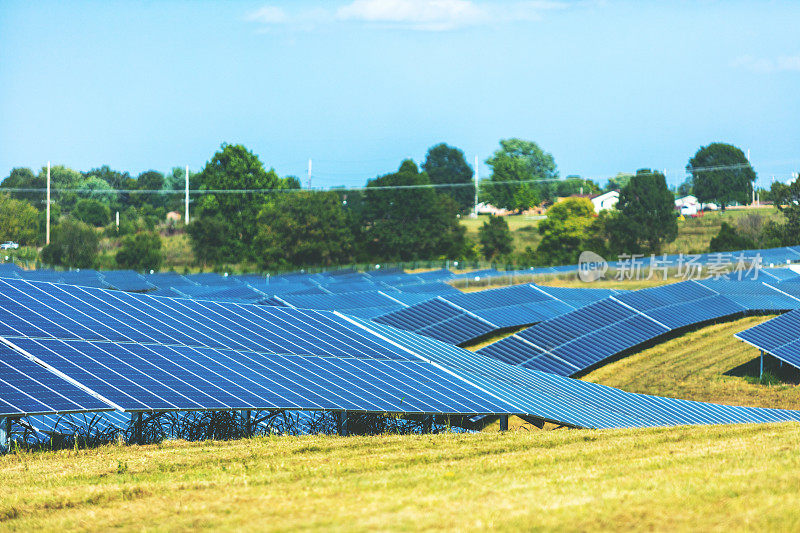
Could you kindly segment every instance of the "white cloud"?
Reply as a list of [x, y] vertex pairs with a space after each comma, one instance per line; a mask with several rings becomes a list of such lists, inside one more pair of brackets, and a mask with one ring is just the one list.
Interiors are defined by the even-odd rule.
[[732, 66], [743, 68], [757, 73], [796, 72], [800, 72], [800, 54], [792, 56], [785, 55], [774, 58], [761, 58], [750, 55], [744, 55], [737, 58], [732, 62]]
[[353, 2], [337, 9], [337, 19], [381, 23], [396, 24], [414, 29], [439, 31], [453, 29], [478, 23], [487, 18], [488, 12], [470, 0], [354, 0]]
[[354, 23], [387, 25], [400, 28], [425, 31], [444, 31], [480, 25], [534, 21], [541, 20], [543, 12], [567, 9], [571, 7], [596, 3], [598, 0], [580, 0], [569, 2], [562, 0], [509, 0], [499, 1], [477, 0], [349, 0], [338, 8], [323, 8], [288, 10], [272, 5], [267, 5], [248, 14], [246, 20], [261, 23], [267, 27], [279, 25], [290, 26], [296, 29], [313, 29], [321, 25], [336, 23]]
[[288, 17], [286, 13], [282, 8], [275, 6], [265, 6], [250, 13], [247, 17], [248, 20], [268, 24], [282, 24], [288, 22]]

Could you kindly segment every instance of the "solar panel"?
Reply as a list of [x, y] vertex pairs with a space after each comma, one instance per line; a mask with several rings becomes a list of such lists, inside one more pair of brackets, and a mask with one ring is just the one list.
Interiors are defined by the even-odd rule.
[[545, 420], [580, 427], [623, 427], [762, 422], [800, 419], [799, 411], [728, 406], [630, 393], [609, 387], [518, 367], [512, 367], [501, 362], [440, 341], [362, 319], [360, 323], [366, 329], [375, 331], [388, 340], [401, 344], [446, 368], [469, 377], [472, 382], [525, 412], [532, 413]]
[[62, 413], [111, 409], [109, 406], [71, 383], [21, 355], [7, 345], [0, 343], [0, 416], [6, 416], [53, 413]]
[[484, 347], [480, 353], [509, 363], [566, 376], [577, 374], [612, 357], [680, 328], [746, 312], [752, 309], [744, 306], [712, 289], [709, 284], [688, 281], [654, 288], [618, 294], [530, 327], [512, 336]]
[[346, 410], [351, 411], [472, 414], [510, 411], [511, 407], [377, 336], [355, 327], [346, 317], [315, 311], [159, 298], [146, 295], [1, 279], [3, 309], [0, 313], [0, 333], [26, 355], [79, 382], [105, 399], [108, 405], [127, 411], [246, 409]]
[[733, 336], [758, 348], [795, 367], [800, 369], [800, 310], [795, 310], [736, 334]]

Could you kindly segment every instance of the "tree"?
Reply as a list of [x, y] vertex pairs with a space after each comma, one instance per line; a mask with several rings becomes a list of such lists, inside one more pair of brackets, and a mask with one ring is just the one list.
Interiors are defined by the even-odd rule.
[[98, 235], [94, 229], [79, 221], [67, 217], [60, 225], [54, 227], [51, 236], [51, 243], [42, 249], [42, 257], [45, 262], [54, 265], [60, 265], [77, 268], [91, 268], [96, 262], [99, 240]]
[[536, 252], [539, 261], [546, 264], [564, 265], [577, 263], [580, 252], [584, 249], [584, 240], [587, 234], [587, 230], [593, 223], [596, 216], [592, 202], [586, 198], [578, 197], [571, 197], [556, 203], [548, 209], [546, 218], [539, 223], [538, 231], [542, 235], [542, 239], [537, 247]]
[[674, 197], [667, 187], [664, 175], [659, 172], [641, 168], [637, 173], [621, 191], [617, 205], [618, 215], [607, 218], [606, 227], [611, 249], [618, 253], [659, 253], [664, 243], [671, 242], [678, 236], [677, 217], [674, 207]]
[[148, 192], [138, 193], [131, 196], [137, 205], [141, 205], [148, 204], [156, 208], [164, 207], [166, 203], [165, 196], [159, 192], [164, 189], [166, 181], [164, 175], [160, 172], [153, 170], [140, 173], [136, 180], [138, 190]]
[[506, 255], [512, 253], [512, 244], [513, 240], [507, 222], [503, 217], [497, 216], [489, 215], [489, 219], [479, 229], [479, 239], [483, 256], [490, 261], [500, 256]]
[[249, 192], [235, 193], [213, 193], [203, 195], [198, 202], [197, 217], [193, 223], [200, 223], [201, 218], [214, 217], [213, 226], [222, 234], [212, 237], [210, 241], [202, 240], [211, 237], [206, 230], [192, 230], [190, 223], [189, 231], [193, 248], [199, 258], [204, 255], [203, 249], [209, 247], [212, 242], [223, 244], [223, 256], [227, 261], [236, 262], [252, 258], [253, 254], [252, 244], [256, 233], [255, 222], [268, 197], [264, 190], [273, 189], [279, 185], [280, 180], [274, 170], [266, 171], [258, 157], [241, 145], [223, 144], [206, 165], [198, 177], [201, 189], [212, 191], [221, 190], [240, 190]]
[[468, 213], [472, 208], [474, 203], [475, 191], [473, 180], [473, 170], [466, 162], [463, 151], [443, 143], [431, 147], [428, 151], [422, 168], [427, 174], [432, 184], [441, 185], [454, 185], [450, 187], [439, 188], [439, 193], [450, 195], [456, 202], [461, 213]]
[[693, 190], [692, 178], [688, 178], [679, 185], [677, 189], [677, 193], [680, 197], [684, 197], [692, 194]]
[[139, 271], [159, 270], [163, 259], [162, 250], [162, 242], [160, 237], [157, 233], [151, 232], [140, 232], [133, 235], [128, 235], [123, 238], [121, 247], [115, 256], [115, 260], [118, 266], [123, 269], [131, 269]]
[[[40, 183], [36, 176], [30, 168], [13, 168], [8, 176], [0, 184], [0, 190], [5, 189], [39, 189], [46, 186], [46, 183]], [[9, 191], [10, 197], [28, 202], [34, 204], [43, 203], [44, 194], [40, 192], [28, 191]]]
[[718, 143], [712, 143], [705, 147], [701, 147], [687, 165], [687, 171], [691, 173], [693, 182], [693, 192], [700, 202], [714, 202], [720, 205], [722, 210], [733, 202], [746, 203], [750, 201], [756, 174], [742, 150], [730, 144]]
[[354, 249], [354, 239], [345, 213], [338, 195], [333, 192], [319, 192], [304, 191], [280, 195], [266, 205], [259, 215], [257, 223], [257, 233], [254, 244], [255, 254], [260, 265], [266, 269], [277, 267], [319, 265], [327, 266], [346, 263], [352, 260]]
[[620, 190], [626, 186], [630, 181], [634, 174], [619, 172], [615, 177], [609, 178], [606, 187], [606, 191], [616, 190]]
[[72, 213], [74, 218], [91, 226], [106, 226], [110, 221], [110, 215], [109, 208], [99, 201], [94, 199], [83, 199], [78, 201]]
[[752, 249], [756, 247], [754, 242], [750, 239], [737, 233], [735, 229], [727, 223], [723, 221], [718, 235], [712, 238], [710, 242], [710, 252], [726, 252]]
[[462, 257], [466, 250], [465, 228], [458, 222], [458, 206], [450, 196], [437, 194], [433, 188], [427, 187], [408, 189], [377, 189], [381, 187], [430, 185], [427, 173], [420, 173], [415, 163], [405, 159], [397, 172], [376, 178], [368, 182], [364, 195], [364, 202], [360, 210], [361, 224], [367, 257], [383, 260], [407, 260]]
[[80, 181], [77, 187], [77, 194], [82, 199], [91, 199], [99, 201], [110, 207], [113, 203], [117, 201], [117, 194], [107, 182], [95, 176], [90, 176]]
[[8, 194], [0, 194], [0, 242], [11, 240], [23, 245], [33, 245], [37, 243], [38, 227], [38, 220], [39, 214], [37, 210], [27, 202], [11, 198]]
[[555, 190], [555, 194], [560, 197], [566, 197], [583, 194], [587, 195], [599, 193], [601, 188], [594, 182], [590, 180], [581, 178], [580, 176], [568, 176], [563, 180], [556, 183]]
[[782, 244], [788, 246], [800, 244], [800, 176], [795, 181], [787, 185], [779, 182], [773, 183], [770, 192], [775, 205], [784, 217], [786, 223], [771, 227], [769, 231], [773, 241], [778, 240], [779, 235]]
[[[553, 180], [558, 179], [558, 172], [552, 155], [544, 151], [534, 142], [513, 138], [500, 141], [501, 148], [497, 150], [486, 162], [492, 169], [492, 174], [489, 180], [483, 181], [481, 185], [482, 196], [486, 197], [495, 206], [507, 209], [515, 209], [517, 205], [513, 197], [520, 187], [520, 182], [543, 180]], [[539, 197], [546, 200], [552, 197], [552, 185], [546, 181], [533, 185]]]
[[[101, 167], [92, 169], [82, 174], [86, 178], [94, 177], [106, 182], [112, 190], [131, 190], [137, 188], [136, 180], [132, 178], [128, 172], [122, 172], [111, 169], [107, 164]], [[130, 204], [130, 195], [127, 193], [120, 193], [116, 195], [116, 200], [120, 203], [122, 207], [115, 207], [115, 209], [121, 210]]]

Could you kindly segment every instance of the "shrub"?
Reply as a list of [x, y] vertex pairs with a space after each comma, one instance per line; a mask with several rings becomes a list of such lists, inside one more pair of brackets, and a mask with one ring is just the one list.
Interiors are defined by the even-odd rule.
[[53, 228], [51, 243], [42, 249], [42, 259], [47, 263], [54, 265], [62, 265], [67, 267], [84, 268], [91, 268], [96, 262], [98, 251], [99, 239], [95, 230], [84, 223], [67, 217], [61, 224]]
[[163, 260], [163, 256], [161, 251], [162, 245], [161, 238], [157, 233], [147, 232], [141, 232], [131, 236], [125, 236], [122, 241], [122, 248], [117, 252], [115, 260], [118, 266], [124, 269], [131, 269], [139, 271], [154, 270], [158, 270]]

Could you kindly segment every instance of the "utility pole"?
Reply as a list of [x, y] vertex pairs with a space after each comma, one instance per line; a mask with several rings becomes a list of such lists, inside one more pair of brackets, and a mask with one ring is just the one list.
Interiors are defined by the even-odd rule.
[[312, 161], [309, 157], [308, 164], [308, 189], [311, 189], [312, 185]]
[[189, 172], [188, 165], [186, 165], [185, 170], [185, 224], [188, 225], [189, 223]]
[[47, 166], [47, 183], [46, 206], [46, 244], [50, 244], [50, 213], [51, 191], [51, 174], [50, 161], [48, 161]]
[[473, 217], [477, 219], [478, 213], [478, 186], [479, 182], [478, 165], [478, 158], [477, 154], [474, 158], [474, 208]]

